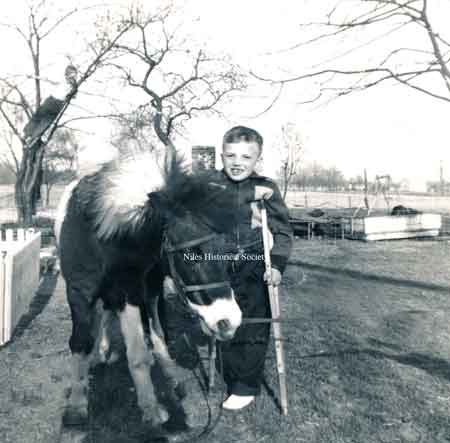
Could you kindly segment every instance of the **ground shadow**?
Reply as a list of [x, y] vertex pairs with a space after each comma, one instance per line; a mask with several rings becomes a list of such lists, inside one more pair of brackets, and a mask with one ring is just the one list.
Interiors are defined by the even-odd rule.
[[[182, 384], [174, 391], [173, 386], [167, 379], [157, 363], [152, 366], [151, 371], [152, 380], [159, 403], [164, 406], [169, 414], [169, 421], [161, 428], [152, 428], [149, 424], [142, 422], [142, 415], [137, 403], [137, 399], [133, 381], [128, 368], [126, 357], [122, 351], [119, 361], [109, 365], [100, 364], [91, 370], [89, 390], [89, 425], [83, 430], [86, 434], [85, 441], [95, 443], [110, 443], [165, 442], [174, 436], [186, 432], [193, 431], [186, 425], [186, 414], [180, 401], [186, 393]], [[171, 355], [177, 364], [183, 368], [199, 370], [202, 379], [197, 381], [200, 386], [207, 386], [206, 372], [197, 346], [204, 344], [205, 338], [191, 317], [173, 311], [173, 307], [166, 305], [167, 315], [163, 320]], [[111, 335], [115, 336], [120, 331], [114, 330]]]
[[[92, 370], [89, 388], [89, 424], [87, 430], [89, 442], [104, 443], [164, 442], [168, 441], [161, 429], [156, 429], [142, 422], [141, 412], [137, 405], [137, 400], [133, 382], [128, 369], [127, 360], [123, 358], [111, 365], [98, 365]], [[152, 370], [152, 378], [157, 390], [157, 395], [160, 400], [164, 393], [160, 387], [164, 385], [159, 374], [155, 374]]]
[[10, 342], [11, 343], [18, 338], [22, 336], [24, 332], [35, 318], [43, 311], [49, 302], [54, 292], [58, 279], [58, 274], [45, 274], [40, 283], [39, 287], [31, 301], [28, 312], [22, 315], [15, 329]]
[[266, 375], [263, 376], [262, 386], [265, 390], [268, 396], [274, 403], [278, 410], [279, 410], [280, 414], [282, 413], [282, 408], [280, 400], [277, 395], [275, 391], [269, 383]]
[[330, 358], [344, 358], [350, 355], [367, 355], [376, 359], [383, 359], [392, 360], [402, 364], [414, 367], [425, 371], [431, 375], [437, 377], [450, 381], [450, 361], [424, 353], [413, 352], [407, 353], [390, 353], [371, 348], [346, 348], [348, 349], [339, 350], [335, 352], [324, 352], [313, 354], [300, 355], [299, 359]]
[[424, 290], [429, 290], [447, 293], [447, 295], [450, 291], [450, 286], [436, 284], [419, 281], [402, 279], [383, 276], [375, 274], [358, 271], [308, 263], [298, 259], [293, 259], [288, 262], [288, 265], [297, 266], [314, 271], [318, 271], [328, 273], [335, 275], [339, 274], [348, 277], [358, 280], [370, 281], [384, 284], [395, 285], [410, 288], [414, 288]]

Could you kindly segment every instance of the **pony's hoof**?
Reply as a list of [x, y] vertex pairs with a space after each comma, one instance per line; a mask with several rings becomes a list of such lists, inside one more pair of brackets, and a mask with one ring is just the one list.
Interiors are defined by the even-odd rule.
[[88, 425], [88, 413], [87, 408], [73, 407], [66, 407], [63, 414], [62, 420], [63, 426], [78, 426], [80, 427]]
[[118, 352], [114, 351], [112, 351], [109, 356], [106, 362], [107, 365], [111, 365], [115, 363], [119, 360], [120, 357]]
[[174, 391], [176, 395], [180, 401], [187, 397], [187, 392], [186, 387], [184, 382], [180, 382], [175, 386]]
[[116, 351], [112, 351], [104, 352], [101, 349], [99, 352], [99, 362], [102, 364], [108, 365], [108, 366], [113, 364], [117, 362], [118, 361], [120, 357], [118, 353]]
[[190, 430], [190, 428], [186, 422], [185, 418], [174, 417], [170, 417], [169, 420], [162, 424], [162, 429], [168, 433], [172, 434], [176, 434], [186, 432]]
[[165, 409], [158, 406], [159, 407], [148, 407], [143, 409], [142, 414], [142, 421], [151, 424], [152, 427], [159, 427], [169, 419], [169, 414]]

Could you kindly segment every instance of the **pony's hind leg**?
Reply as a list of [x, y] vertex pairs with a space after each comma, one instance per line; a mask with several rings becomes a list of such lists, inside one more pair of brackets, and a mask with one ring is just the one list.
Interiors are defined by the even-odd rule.
[[156, 426], [166, 421], [168, 417], [167, 413], [158, 403], [150, 376], [150, 366], [152, 362], [152, 355], [149, 351], [145, 342], [144, 332], [139, 307], [126, 303], [124, 308], [119, 314], [120, 323], [122, 332], [125, 342], [129, 369], [136, 389], [138, 404], [143, 414], [143, 420], [147, 421]]

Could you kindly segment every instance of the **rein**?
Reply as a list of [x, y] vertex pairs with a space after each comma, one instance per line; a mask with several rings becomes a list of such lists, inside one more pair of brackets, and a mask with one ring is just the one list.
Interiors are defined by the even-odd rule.
[[176, 245], [175, 246], [170, 244], [168, 240], [167, 235], [165, 237], [167, 243], [166, 246], [166, 252], [173, 252], [185, 249], [189, 247], [191, 247], [199, 245], [215, 238], [217, 234], [210, 234], [205, 236], [195, 239], [180, 243]]

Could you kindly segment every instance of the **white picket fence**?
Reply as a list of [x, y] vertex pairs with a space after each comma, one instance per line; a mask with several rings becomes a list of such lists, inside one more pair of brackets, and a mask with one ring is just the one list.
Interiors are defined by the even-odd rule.
[[14, 230], [8, 229], [0, 232], [0, 347], [9, 341], [21, 316], [28, 311], [29, 305], [39, 286], [40, 253], [41, 237], [40, 232], [35, 232], [31, 229], [27, 230], [21, 229]]

